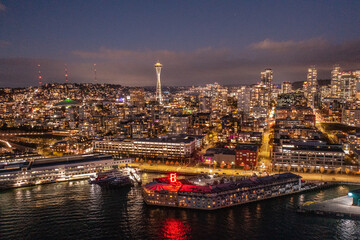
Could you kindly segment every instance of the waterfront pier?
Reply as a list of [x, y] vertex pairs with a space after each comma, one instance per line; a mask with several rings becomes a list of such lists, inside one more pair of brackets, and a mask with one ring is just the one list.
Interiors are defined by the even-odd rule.
[[339, 217], [343, 218], [344, 217], [355, 219], [360, 219], [360, 207], [352, 205], [353, 201], [353, 198], [349, 196], [339, 197], [334, 199], [328, 200], [321, 202], [308, 202], [299, 208], [298, 212], [303, 213], [307, 213], [314, 214], [322, 216]]

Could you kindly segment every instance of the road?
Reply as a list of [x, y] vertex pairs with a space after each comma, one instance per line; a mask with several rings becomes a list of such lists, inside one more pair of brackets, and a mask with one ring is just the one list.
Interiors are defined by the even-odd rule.
[[[252, 176], [253, 174], [258, 172], [253, 171], [249, 171], [238, 169], [204, 168], [206, 167], [191, 167], [168, 165], [159, 165], [155, 164], [151, 165], [146, 163], [142, 164], [136, 163], [130, 165], [138, 167], [142, 170], [159, 171], [189, 173], [195, 174], [210, 173], [219, 173], [219, 175], [224, 175], [224, 174], [228, 175], [239, 176]], [[318, 181], [335, 182], [333, 181], [340, 182], [349, 182], [360, 183], [360, 175], [331, 174], [309, 173], [302, 173], [292, 172], [295, 174], [302, 176], [304, 180]], [[272, 172], [268, 174], [276, 174], [279, 172]]]
[[259, 156], [260, 164], [257, 166], [261, 166], [264, 163], [267, 168], [271, 167], [271, 161], [272, 163], [271, 154], [271, 148], [269, 144], [270, 137], [270, 133], [269, 129], [266, 129], [263, 134], [262, 144], [260, 149]]

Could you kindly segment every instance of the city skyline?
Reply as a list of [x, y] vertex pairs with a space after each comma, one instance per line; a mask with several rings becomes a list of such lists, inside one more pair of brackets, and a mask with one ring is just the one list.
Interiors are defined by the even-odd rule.
[[[41, 1], [34, 3], [23, 1], [1, 1], [0, 16], [0, 30], [3, 34], [0, 39], [0, 87], [24, 87], [38, 85], [38, 72], [37, 65], [40, 64], [44, 83], [64, 82], [64, 63], [68, 66], [70, 82], [93, 82], [94, 78], [92, 67], [96, 63], [98, 83], [109, 83], [133, 86], [154, 86], [156, 82], [152, 66], [158, 59], [168, 67], [162, 74], [164, 86], [193, 85], [201, 85], [211, 82], [218, 82], [225, 85], [237, 85], [260, 82], [260, 72], [267, 68], [274, 69], [274, 83], [302, 81], [306, 80], [306, 69], [313, 64], [318, 68], [318, 79], [330, 79], [330, 72], [334, 64], [339, 64], [344, 70], [358, 69], [360, 46], [359, 33], [355, 30], [360, 20], [356, 13], [358, 2], [331, 1], [301, 2], [295, 5], [287, 2], [277, 1], [270, 4], [259, 2], [239, 2], [227, 1], [220, 4], [216, 2], [178, 3], [159, 2], [155, 4], [149, 3], [101, 3], [91, 0], [85, 7], [79, 2], [46, 3]], [[338, 18], [332, 17], [339, 14], [344, 17]]]
[[360, 33], [357, 29], [360, 24], [360, 1], [321, 0], [311, 1], [260, 0], [134, 1], [99, 1], [0, 0], [0, 239], [239, 239], [360, 239]]

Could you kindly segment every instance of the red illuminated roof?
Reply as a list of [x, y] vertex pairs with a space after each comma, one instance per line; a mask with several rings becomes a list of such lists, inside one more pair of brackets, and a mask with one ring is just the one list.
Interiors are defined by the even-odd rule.
[[150, 183], [145, 186], [146, 188], [147, 189], [151, 191], [178, 191], [178, 190], [181, 186], [182, 185], [165, 184], [161, 183], [157, 183], [153, 182], [154, 183]]
[[182, 185], [182, 186], [179, 190], [179, 191], [188, 192], [194, 192], [205, 193], [209, 193], [211, 192], [211, 188], [209, 186], [205, 186], [189, 185]]

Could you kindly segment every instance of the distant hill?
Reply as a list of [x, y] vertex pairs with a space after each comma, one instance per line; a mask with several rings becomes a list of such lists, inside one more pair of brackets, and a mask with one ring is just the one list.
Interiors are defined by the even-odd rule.
[[[330, 85], [331, 83], [331, 79], [320, 79], [319, 78], [318, 83], [320, 87], [323, 86]], [[293, 90], [296, 90], [302, 88], [304, 81], [296, 81], [298, 82], [293, 82], [292, 85]]]

